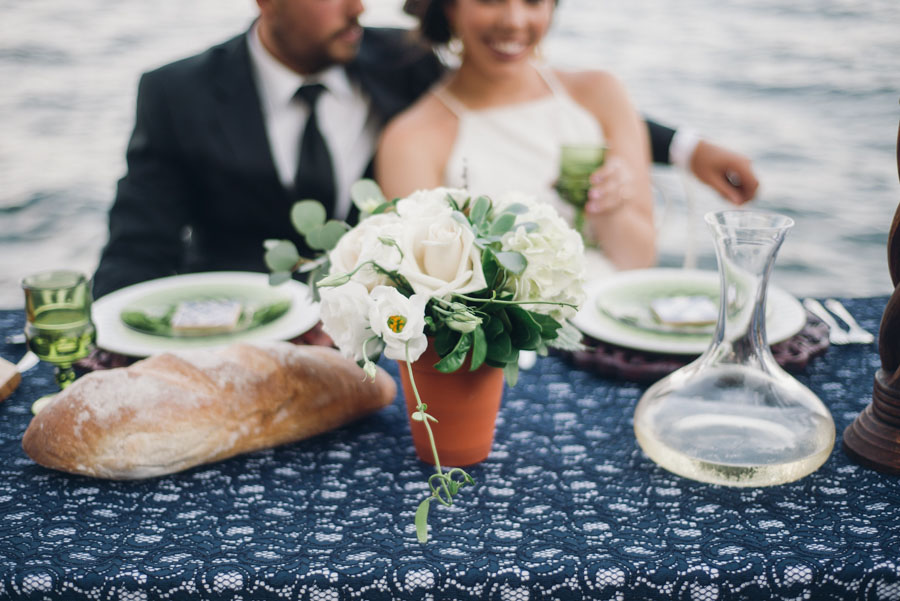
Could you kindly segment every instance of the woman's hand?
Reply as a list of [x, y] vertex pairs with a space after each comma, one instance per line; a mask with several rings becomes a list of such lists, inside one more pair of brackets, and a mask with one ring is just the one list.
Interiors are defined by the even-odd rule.
[[759, 184], [753, 171], [750, 159], [744, 156], [708, 142], [700, 140], [691, 158], [690, 165], [692, 171], [697, 178], [714, 189], [724, 198], [733, 204], [740, 205], [752, 199], [756, 194]]
[[611, 156], [590, 177], [591, 186], [588, 192], [588, 198], [585, 208], [585, 212], [590, 215], [598, 215], [607, 214], [622, 208], [633, 195], [633, 176], [625, 160], [615, 156]]

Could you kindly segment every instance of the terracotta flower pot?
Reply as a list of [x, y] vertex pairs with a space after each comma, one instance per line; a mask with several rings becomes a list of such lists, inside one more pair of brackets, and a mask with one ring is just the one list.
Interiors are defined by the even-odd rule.
[[[491, 450], [496, 419], [500, 406], [504, 383], [503, 369], [484, 366], [473, 372], [469, 371], [469, 359], [458, 371], [448, 374], [440, 372], [432, 366], [441, 359], [430, 345], [412, 366], [415, 382], [422, 400], [427, 406], [427, 412], [439, 421], [430, 423], [442, 466], [459, 467], [475, 464], [487, 458]], [[411, 431], [417, 454], [421, 460], [434, 465], [434, 457], [425, 427], [422, 423], [410, 419]], [[398, 362], [406, 403], [408, 418], [415, 410], [417, 403], [409, 377], [406, 362]]]

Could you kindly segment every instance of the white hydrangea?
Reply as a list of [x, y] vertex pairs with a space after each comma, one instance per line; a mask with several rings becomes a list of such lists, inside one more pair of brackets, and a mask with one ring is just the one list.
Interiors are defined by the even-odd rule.
[[[502, 237], [502, 250], [517, 251], [527, 259], [527, 266], [523, 273], [510, 279], [510, 285], [518, 301], [536, 300], [570, 304], [580, 308], [585, 299], [584, 289], [585, 259], [584, 245], [581, 236], [564, 221], [550, 204], [520, 193], [508, 193], [495, 200], [495, 211], [501, 211], [510, 204], [518, 203], [526, 206], [528, 210], [517, 217], [515, 228]], [[526, 305], [527, 309], [550, 315], [557, 319], [574, 317], [576, 308], [554, 305], [536, 305]], [[532, 232], [517, 225], [531, 222], [538, 226]]]

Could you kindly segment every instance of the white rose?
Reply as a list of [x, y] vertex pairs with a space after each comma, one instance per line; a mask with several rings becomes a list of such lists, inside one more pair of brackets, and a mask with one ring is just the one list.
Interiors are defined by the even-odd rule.
[[[342, 236], [337, 245], [329, 254], [330, 274], [349, 273], [362, 263], [372, 261], [389, 271], [398, 269], [400, 260], [400, 254], [397, 248], [382, 242], [381, 238], [396, 238], [399, 234], [401, 226], [399, 216], [395, 213], [383, 213], [366, 218], [351, 230]], [[365, 265], [353, 276], [353, 280], [362, 284], [370, 291], [376, 286], [390, 283], [390, 279], [370, 265]]]
[[[500, 210], [514, 202], [523, 204], [529, 209], [517, 217], [517, 223], [535, 223], [538, 227], [529, 233], [524, 227], [518, 227], [502, 236], [502, 250], [518, 251], [526, 258], [527, 266], [523, 273], [510, 279], [517, 301], [539, 300], [554, 303], [565, 303], [579, 307], [583, 304], [585, 296], [583, 288], [585, 265], [584, 247], [581, 236], [564, 221], [550, 204], [537, 202], [530, 198], [519, 194], [509, 194], [500, 199], [495, 210]], [[528, 305], [529, 310], [547, 314], [559, 319], [573, 317], [577, 309], [552, 304]]]
[[424, 334], [425, 320], [425, 307], [429, 299], [423, 295], [415, 294], [408, 298], [403, 295], [395, 288], [388, 286], [377, 286], [371, 293], [372, 303], [368, 311], [368, 321], [375, 334], [381, 337], [385, 345], [384, 355], [395, 360], [415, 362], [427, 347], [427, 339]]
[[432, 297], [443, 297], [451, 293], [464, 294], [481, 290], [487, 287], [481, 263], [481, 250], [474, 244], [475, 235], [467, 225], [459, 222], [449, 212], [442, 215], [403, 220], [403, 231], [398, 243], [404, 255], [398, 272], [407, 279], [415, 292]]
[[[373, 304], [368, 291], [362, 284], [352, 281], [337, 287], [320, 289], [321, 298], [320, 313], [324, 331], [331, 337], [343, 355], [356, 361], [364, 360], [363, 347], [365, 341], [375, 335], [370, 327], [368, 319], [370, 309]], [[374, 355], [380, 350], [374, 343], [370, 343], [367, 354]]]
[[469, 196], [468, 192], [462, 189], [446, 188], [437, 188], [426, 190], [420, 190], [397, 202], [396, 211], [404, 220], [417, 220], [421, 218], [433, 218], [450, 213], [454, 210], [448, 200], [448, 196], [453, 198], [460, 207]]

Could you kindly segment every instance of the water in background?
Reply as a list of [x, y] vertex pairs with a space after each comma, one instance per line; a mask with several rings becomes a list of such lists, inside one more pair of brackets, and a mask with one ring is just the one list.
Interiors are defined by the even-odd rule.
[[[762, 183], [755, 207], [789, 214], [798, 221], [779, 254], [774, 281], [797, 295], [863, 296], [888, 293], [892, 288], [886, 265], [887, 231], [900, 198], [894, 155], [900, 106], [900, 3], [895, 0], [636, 0], [626, 3], [591, 0], [562, 0], [544, 53], [556, 66], [610, 69], [624, 81], [640, 111], [666, 123], [690, 125], [710, 139], [751, 156]], [[20, 277], [32, 271], [69, 266], [92, 273], [106, 236], [106, 213], [124, 169], [124, 150], [132, 127], [137, 80], [142, 71], [201, 50], [246, 28], [256, 11], [253, 0], [121, 0], [113, 4], [102, 0], [0, 0], [0, 273], [0, 307], [21, 307]], [[726, 205], [703, 186], [671, 170], [658, 170], [654, 178], [668, 203], [660, 234], [663, 264], [678, 264], [687, 248], [703, 267], [714, 268], [715, 261], [701, 214]], [[367, 24], [409, 25], [399, 9], [402, 0], [367, 0]]]

